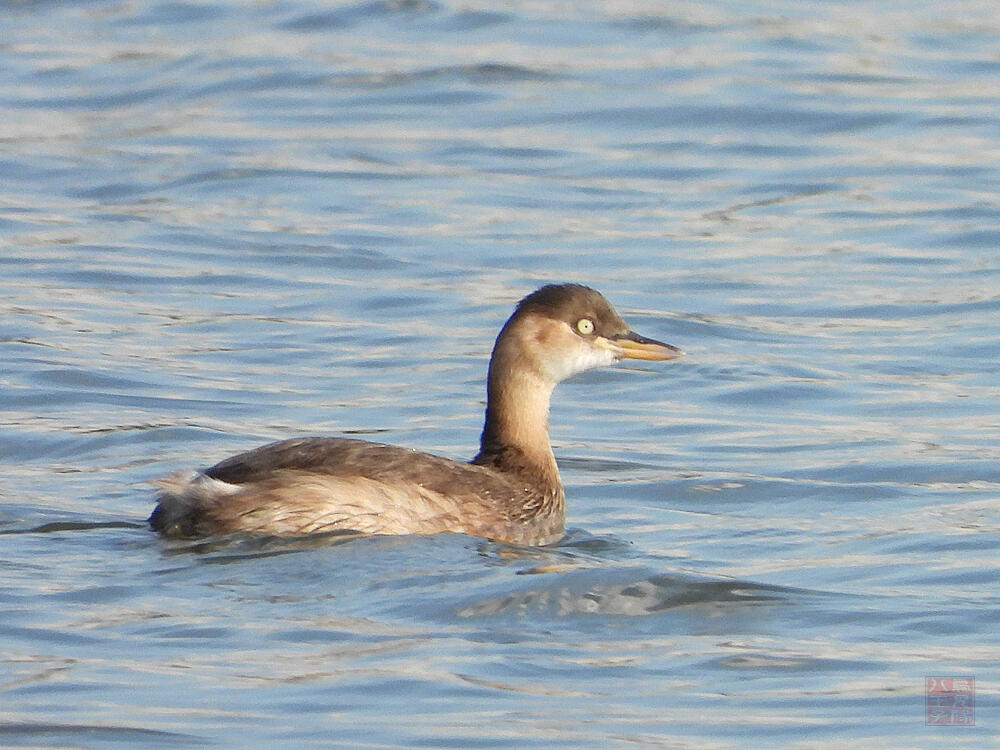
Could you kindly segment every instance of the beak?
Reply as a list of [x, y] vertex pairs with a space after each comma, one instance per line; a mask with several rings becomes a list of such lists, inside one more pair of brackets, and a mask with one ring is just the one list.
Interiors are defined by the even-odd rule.
[[630, 331], [623, 334], [619, 334], [608, 339], [611, 348], [619, 358], [624, 358], [655, 361], [660, 361], [678, 358], [684, 354], [682, 350], [674, 346], [641, 336]]

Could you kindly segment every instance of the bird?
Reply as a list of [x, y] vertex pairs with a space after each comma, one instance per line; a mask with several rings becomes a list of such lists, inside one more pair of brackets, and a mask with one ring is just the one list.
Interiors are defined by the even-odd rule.
[[156, 481], [158, 502], [148, 521], [154, 531], [171, 538], [194, 538], [243, 533], [258, 536], [288, 537], [338, 531], [375, 535], [460, 533], [515, 545], [540, 546], [556, 543], [565, 536], [565, 494], [548, 435], [549, 398], [556, 384], [579, 372], [628, 359], [652, 361], [672, 360], [684, 354], [680, 348], [635, 334], [600, 292], [577, 283], [547, 284], [521, 299], [495, 340], [488, 369], [485, 420], [478, 453], [467, 463], [403, 447], [341, 437], [304, 437], [273, 442], [226, 459], [205, 470], [176, 473]]

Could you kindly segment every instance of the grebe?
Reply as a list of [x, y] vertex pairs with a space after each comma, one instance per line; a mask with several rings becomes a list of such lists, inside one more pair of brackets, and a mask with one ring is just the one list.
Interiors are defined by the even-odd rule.
[[555, 385], [573, 374], [623, 359], [666, 360], [681, 356], [681, 349], [634, 334], [603, 296], [584, 285], [547, 285], [522, 299], [496, 339], [489, 367], [485, 421], [479, 453], [469, 464], [400, 447], [353, 439], [313, 437], [278, 441], [229, 458], [204, 471], [175, 475], [158, 481], [158, 504], [149, 519], [152, 528], [168, 536], [185, 537], [245, 532], [253, 534], [288, 536], [340, 530], [379, 534], [459, 532], [515, 544], [542, 545], [558, 541], [564, 534], [565, 504], [564, 492], [548, 436], [549, 397]]

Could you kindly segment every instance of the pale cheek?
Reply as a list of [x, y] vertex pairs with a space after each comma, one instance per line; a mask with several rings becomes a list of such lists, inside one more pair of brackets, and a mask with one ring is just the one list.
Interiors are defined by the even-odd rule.
[[553, 367], [550, 373], [551, 377], [557, 382], [583, 371], [613, 364], [616, 360], [612, 352], [608, 350], [596, 350], [589, 348], [578, 351], [575, 356], [568, 357], [561, 362], [562, 367]]

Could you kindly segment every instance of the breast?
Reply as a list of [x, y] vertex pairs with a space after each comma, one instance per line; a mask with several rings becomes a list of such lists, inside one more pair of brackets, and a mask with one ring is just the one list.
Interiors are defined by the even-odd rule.
[[536, 487], [495, 470], [394, 446], [340, 438], [305, 438], [273, 443], [226, 460], [201, 473], [162, 481], [160, 503], [150, 521], [163, 533], [198, 536], [242, 531], [256, 534], [295, 535], [341, 530], [375, 534], [397, 534], [459, 532], [521, 544], [544, 544], [557, 540], [563, 533], [562, 514], [530, 513], [531, 506], [539, 506]]

